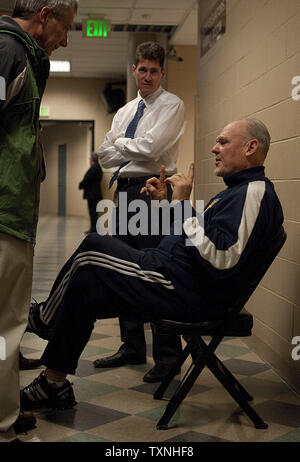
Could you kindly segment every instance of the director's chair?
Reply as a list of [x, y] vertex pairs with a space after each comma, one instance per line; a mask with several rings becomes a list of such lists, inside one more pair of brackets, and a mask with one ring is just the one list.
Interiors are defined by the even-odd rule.
[[[154, 399], [162, 399], [164, 393], [187, 358], [191, 354], [192, 363], [166, 407], [164, 414], [157, 423], [157, 429], [167, 429], [170, 420], [206, 365], [223, 386], [249, 417], [257, 429], [264, 429], [268, 426], [250, 405], [249, 401], [253, 399], [216, 355], [215, 351], [225, 336], [243, 337], [250, 336], [253, 325], [253, 316], [245, 310], [241, 311], [284, 244], [286, 236], [283, 226], [268, 247], [269, 251], [265, 253], [263, 260], [253, 272], [250, 279], [248, 279], [243, 293], [229, 310], [224, 318], [219, 320], [200, 322], [181, 322], [170, 320], [163, 320], [155, 321], [155, 329], [158, 334], [181, 335], [187, 343], [181, 355], [155, 392]], [[209, 344], [204, 341], [203, 336], [211, 337]]]

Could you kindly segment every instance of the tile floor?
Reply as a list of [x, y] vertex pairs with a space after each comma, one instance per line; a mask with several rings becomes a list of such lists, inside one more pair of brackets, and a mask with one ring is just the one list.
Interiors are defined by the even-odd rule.
[[[44, 411], [36, 414], [38, 427], [20, 438], [24, 441], [59, 442], [207, 442], [300, 442], [300, 398], [280, 378], [275, 372], [247, 347], [242, 340], [229, 338], [222, 343], [217, 352], [219, 356], [247, 390], [255, 396], [253, 406], [269, 425], [267, 430], [257, 430], [246, 416], [208, 370], [204, 370], [197, 382], [173, 418], [167, 431], [156, 430], [156, 423], [165, 409], [166, 401], [155, 401], [152, 395], [158, 384], [147, 384], [142, 381], [142, 376], [153, 364], [151, 353], [151, 330], [147, 324], [145, 327], [148, 347], [148, 364], [140, 366], [128, 366], [116, 369], [94, 369], [92, 360], [114, 353], [120, 344], [118, 319], [97, 321], [93, 334], [81, 357], [76, 375], [68, 378], [73, 384], [78, 405], [71, 410], [59, 411]], [[83, 231], [89, 227], [87, 219], [72, 217], [67, 219], [45, 215], [40, 218], [35, 256], [33, 291], [33, 297], [40, 301], [45, 299], [59, 269], [84, 237]], [[39, 358], [46, 342], [32, 334], [26, 333], [23, 338], [21, 348], [26, 357]], [[37, 376], [38, 370], [21, 371], [21, 386], [25, 386]]]

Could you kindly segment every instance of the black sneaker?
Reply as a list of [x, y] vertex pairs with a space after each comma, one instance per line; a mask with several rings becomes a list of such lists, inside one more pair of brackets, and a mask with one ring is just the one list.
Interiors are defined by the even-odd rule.
[[26, 332], [30, 332], [34, 333], [41, 338], [47, 340], [49, 340], [53, 331], [52, 329], [41, 321], [40, 316], [40, 308], [42, 307], [43, 303], [43, 302], [39, 303], [35, 301], [31, 303]]
[[45, 376], [43, 371], [33, 382], [20, 391], [20, 401], [22, 410], [51, 409], [68, 409], [74, 407], [76, 403], [72, 385], [67, 379], [61, 387], [58, 387], [54, 384], [49, 384]]

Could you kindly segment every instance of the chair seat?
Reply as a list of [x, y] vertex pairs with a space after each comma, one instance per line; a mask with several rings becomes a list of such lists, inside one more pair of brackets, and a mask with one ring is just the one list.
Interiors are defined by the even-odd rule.
[[244, 310], [243, 312], [234, 315], [227, 318], [226, 323], [223, 319], [210, 321], [196, 322], [182, 322], [171, 320], [167, 320], [163, 319], [155, 322], [155, 329], [159, 334], [178, 335], [205, 335], [212, 336], [218, 334], [222, 329], [222, 336], [234, 336], [243, 337], [250, 336], [253, 325], [253, 318], [251, 314]]

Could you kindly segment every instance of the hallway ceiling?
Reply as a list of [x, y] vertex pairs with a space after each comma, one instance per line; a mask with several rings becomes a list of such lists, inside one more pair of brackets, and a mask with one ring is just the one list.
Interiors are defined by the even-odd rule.
[[[71, 73], [64, 74], [50, 73], [54, 76], [98, 78], [111, 79], [126, 79], [128, 31], [142, 32], [145, 28], [149, 31], [169, 31], [169, 44], [174, 46], [179, 45], [197, 45], [197, 16], [198, 0], [80, 0], [78, 13], [72, 30], [69, 35], [69, 43], [67, 48], [60, 48], [52, 54], [51, 59], [56, 60], [69, 60], [71, 64]], [[107, 38], [83, 38], [82, 33], [82, 20], [95, 16], [103, 17], [111, 22], [111, 32]]]

